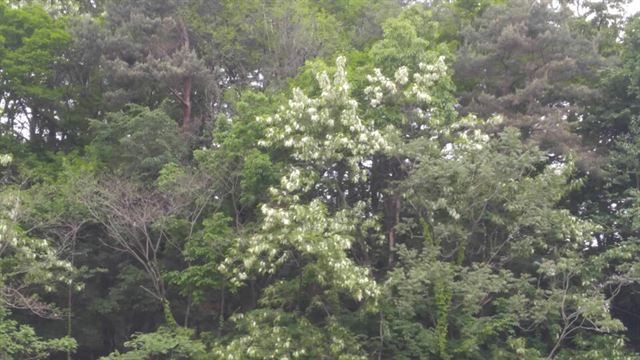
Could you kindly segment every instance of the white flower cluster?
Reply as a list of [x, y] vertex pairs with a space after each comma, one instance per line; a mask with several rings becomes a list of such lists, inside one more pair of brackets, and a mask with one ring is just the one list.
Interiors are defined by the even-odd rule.
[[13, 158], [11, 154], [0, 154], [0, 165], [2, 166], [6, 166], [10, 164], [13, 160]]
[[432, 112], [430, 105], [432, 101], [433, 92], [437, 82], [447, 77], [447, 68], [444, 57], [440, 56], [434, 64], [429, 64], [419, 63], [419, 71], [411, 76], [407, 67], [403, 66], [396, 70], [392, 80], [384, 75], [380, 69], [374, 69], [374, 74], [367, 76], [370, 85], [365, 88], [364, 92], [371, 106], [375, 108], [381, 105], [387, 96], [391, 96], [404, 95], [403, 100], [413, 103], [415, 107], [415, 112], [419, 118], [428, 118]]
[[419, 102], [430, 103], [432, 98], [431, 99], [430, 89], [441, 79], [446, 76], [447, 71], [447, 67], [444, 61], [444, 57], [440, 56], [435, 64], [428, 64], [420, 63], [419, 66], [420, 72], [413, 74], [414, 81], [406, 95], [408, 97], [415, 97]]
[[[382, 74], [380, 69], [376, 68], [374, 71], [374, 75], [368, 75], [367, 79], [371, 84], [370, 86], [366, 87], [364, 91], [367, 96], [370, 100], [370, 104], [372, 107], [376, 107], [381, 104], [383, 99], [384, 95], [383, 91], [389, 94], [396, 94], [397, 90], [396, 84], [388, 78]], [[396, 78], [402, 74], [396, 73]], [[408, 78], [408, 71], [407, 73], [407, 80]], [[406, 66], [405, 69], [406, 72]]]
[[[309, 191], [314, 184], [317, 180], [317, 176], [313, 172], [302, 169], [296, 167], [292, 167], [289, 173], [285, 175], [281, 178], [280, 184], [282, 189], [286, 190], [285, 195], [292, 193], [298, 190]], [[273, 196], [278, 197], [277, 191]]]
[[[348, 348], [349, 343], [344, 340], [346, 333], [344, 329], [329, 319], [324, 332], [318, 332], [316, 327], [303, 317], [295, 318], [278, 310], [260, 309], [252, 311], [249, 315], [240, 314], [234, 315], [230, 318], [244, 334], [240, 336], [236, 336], [228, 345], [214, 349], [215, 358], [231, 360], [244, 359], [276, 359], [281, 360], [308, 359], [320, 349], [314, 347], [327, 345], [325, 357], [348, 360], [366, 360], [365, 356], [344, 354], [354, 350]], [[290, 331], [293, 325], [302, 331]], [[323, 342], [328, 340], [328, 344]]]
[[307, 204], [294, 204], [284, 210], [265, 205], [261, 208], [264, 216], [263, 232], [251, 238], [249, 249], [243, 265], [263, 273], [272, 273], [289, 258], [287, 250], [296, 250], [301, 254], [313, 256], [325, 272], [319, 276], [318, 282], [325, 284], [331, 283], [335, 286], [350, 292], [358, 300], [377, 296], [379, 290], [367, 270], [356, 265], [346, 254], [352, 244], [354, 232], [359, 225], [360, 215], [364, 209], [364, 204], [359, 204], [353, 208], [340, 211], [330, 215], [322, 202], [317, 199]]
[[[264, 146], [281, 145], [292, 150], [292, 156], [296, 160], [310, 164], [317, 169], [327, 168], [332, 164], [343, 162], [349, 165], [348, 175], [353, 183], [366, 180], [366, 174], [358, 165], [378, 152], [389, 151], [391, 147], [382, 132], [375, 128], [373, 122], [361, 118], [358, 113], [358, 102], [350, 96], [344, 57], [339, 57], [336, 62], [336, 70], [332, 81], [326, 71], [316, 76], [322, 94], [316, 98], [309, 98], [301, 89], [294, 89], [292, 98], [286, 107], [281, 108], [277, 115], [257, 119], [268, 125], [265, 139], [259, 143]], [[301, 178], [293, 174], [284, 178], [282, 187], [290, 192], [302, 189], [309, 183], [297, 180]]]
[[409, 74], [408, 69], [406, 66], [402, 66], [398, 69], [397, 69], [394, 75], [395, 79], [396, 82], [401, 85], [405, 85], [409, 80]]
[[[315, 188], [318, 184], [325, 183], [323, 178], [335, 176], [332, 169], [337, 164], [347, 165], [342, 180], [357, 183], [366, 181], [368, 168], [362, 165], [378, 154], [392, 151], [391, 143], [383, 132], [377, 129], [372, 119], [362, 118], [359, 113], [359, 104], [350, 94], [344, 57], [339, 57], [336, 62], [336, 71], [332, 78], [325, 71], [316, 76], [320, 89], [320, 96], [310, 98], [301, 89], [294, 89], [291, 100], [274, 115], [258, 119], [266, 125], [265, 139], [260, 144], [267, 146], [282, 146], [289, 149], [296, 163], [281, 179], [280, 186], [270, 190], [278, 205], [261, 207], [264, 219], [261, 231], [246, 240], [242, 261], [229, 259], [220, 265], [220, 271], [229, 275], [232, 282], [239, 284], [246, 278], [249, 271], [271, 274], [291, 258], [312, 260], [321, 271], [317, 271], [318, 282], [350, 293], [355, 299], [376, 298], [380, 290], [366, 268], [360, 267], [349, 258], [348, 253], [357, 231], [372, 226], [369, 216], [365, 216], [365, 205], [361, 204], [331, 214], [321, 199], [315, 199], [308, 203], [300, 203], [301, 193]], [[392, 80], [384, 76], [379, 69], [368, 79], [373, 85], [366, 90], [374, 99], [382, 100], [378, 93], [400, 93], [400, 89], [410, 86], [410, 73], [405, 66], [396, 71]], [[413, 78], [422, 86], [430, 75], [424, 74]]]
[[[232, 321], [239, 322], [246, 328], [247, 335], [238, 337], [231, 342], [226, 348], [215, 350], [216, 358], [231, 360], [250, 358], [248, 359], [290, 359], [298, 359], [303, 358], [306, 354], [306, 349], [294, 349], [293, 345], [296, 341], [290, 336], [288, 331], [280, 325], [281, 316], [275, 315], [269, 311], [256, 311], [246, 320], [242, 313], [231, 317]], [[270, 339], [268, 341], [270, 348], [266, 349], [261, 345], [266, 339]], [[271, 324], [267, 327], [261, 325], [263, 324]]]
[[3, 279], [9, 281], [21, 282], [24, 277], [29, 283], [43, 285], [46, 291], [54, 291], [53, 282], [59, 282], [71, 285], [73, 269], [71, 262], [60, 259], [55, 249], [50, 242], [45, 239], [27, 237], [22, 233], [13, 220], [17, 201], [14, 195], [5, 193], [1, 201], [9, 205], [2, 210], [6, 211], [4, 218], [0, 217], [0, 257], [5, 252], [11, 253], [16, 260], [16, 266], [10, 269], [13, 278]]
[[371, 226], [370, 222], [361, 220], [364, 209], [364, 203], [331, 215], [321, 200], [317, 199], [307, 204], [291, 204], [285, 208], [276, 208], [266, 205], [261, 208], [264, 218], [261, 232], [247, 239], [241, 263], [235, 262], [232, 256], [219, 265], [218, 270], [228, 276], [232, 285], [239, 286], [247, 279], [247, 272], [254, 271], [263, 274], [274, 274], [280, 266], [292, 258], [294, 253], [300, 256], [313, 258], [323, 271], [318, 276], [318, 283], [335, 287], [350, 293], [357, 300], [376, 298], [379, 293], [378, 286], [371, 277], [368, 270], [360, 267], [349, 258], [347, 252], [351, 247], [355, 229]]

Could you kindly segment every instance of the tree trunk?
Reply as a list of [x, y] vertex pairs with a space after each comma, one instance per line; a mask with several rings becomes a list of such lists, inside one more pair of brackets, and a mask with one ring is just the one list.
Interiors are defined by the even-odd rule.
[[[182, 99], [183, 114], [182, 121], [182, 128], [183, 132], [187, 132], [190, 130], [191, 122], [192, 104], [191, 100], [192, 86], [192, 80], [193, 82], [192, 74], [186, 74], [183, 80]], [[183, 48], [188, 51], [190, 50], [190, 40], [187, 28], [183, 20], [180, 20], [178, 25], [181, 33], [181, 39]]]
[[389, 258], [388, 263], [389, 269], [392, 269], [394, 265], [394, 251], [396, 243], [396, 226], [400, 223], [400, 218], [401, 200], [399, 195], [394, 195], [391, 199], [391, 203], [390, 205], [392, 213], [391, 212], [392, 220], [392, 224], [389, 230], [389, 236], [388, 234], [389, 242]]
[[183, 84], [183, 107], [182, 128], [183, 132], [187, 132], [190, 130], [191, 122], [192, 103], [191, 102], [192, 80], [192, 76], [190, 75], [184, 79]]

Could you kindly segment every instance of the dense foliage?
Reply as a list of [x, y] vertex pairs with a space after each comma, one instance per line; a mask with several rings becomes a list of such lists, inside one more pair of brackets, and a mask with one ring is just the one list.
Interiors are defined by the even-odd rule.
[[623, 13], [627, 1], [457, 0], [441, 1], [361, 0], [0, 0], [0, 359], [640, 359], [640, 54], [640, 17]]

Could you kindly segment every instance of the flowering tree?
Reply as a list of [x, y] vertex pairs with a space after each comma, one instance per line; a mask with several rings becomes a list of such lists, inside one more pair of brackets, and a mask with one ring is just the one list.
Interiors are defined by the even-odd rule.
[[[19, 323], [8, 318], [10, 309], [25, 311], [43, 318], [56, 319], [61, 318], [61, 313], [51, 305], [41, 300], [34, 290], [40, 288], [51, 293], [58, 284], [70, 284], [73, 269], [70, 263], [60, 258], [56, 248], [48, 240], [29, 237], [16, 221], [21, 210], [20, 189], [5, 185], [0, 194], [0, 357], [45, 359], [53, 352], [62, 351], [73, 351], [77, 345], [73, 339], [66, 338], [46, 340], [39, 338], [31, 327]], [[5, 168], [13, 161], [11, 155], [2, 154], [0, 158], [0, 165]]]

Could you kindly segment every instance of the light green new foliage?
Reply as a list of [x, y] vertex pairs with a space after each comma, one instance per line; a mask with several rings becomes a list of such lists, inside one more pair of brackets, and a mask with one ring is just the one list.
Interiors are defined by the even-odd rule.
[[68, 337], [57, 339], [43, 339], [36, 335], [35, 331], [29, 326], [21, 324], [8, 318], [9, 313], [4, 307], [0, 307], [0, 359], [47, 359], [53, 353], [57, 352], [70, 351], [76, 348], [77, 344], [74, 340]]
[[121, 353], [117, 351], [100, 359], [107, 360], [128, 360], [151, 359], [182, 360], [196, 360], [213, 359], [213, 356], [208, 356], [204, 346], [200, 341], [192, 340], [193, 334], [192, 330], [184, 328], [160, 328], [158, 331], [146, 334], [134, 334], [132, 340], [125, 342], [124, 346], [130, 350], [125, 353]]
[[66, 125], [60, 118], [66, 109], [63, 105], [72, 90], [69, 79], [62, 80], [64, 76], [62, 70], [66, 54], [72, 42], [70, 34], [65, 31], [63, 21], [54, 18], [47, 14], [44, 9], [36, 5], [16, 8], [3, 1], [0, 4], [0, 98], [3, 104], [3, 117], [10, 129], [26, 119], [31, 141], [40, 141], [47, 137], [49, 142], [54, 142], [55, 138], [41, 130], [45, 128], [50, 132], [63, 131]]

